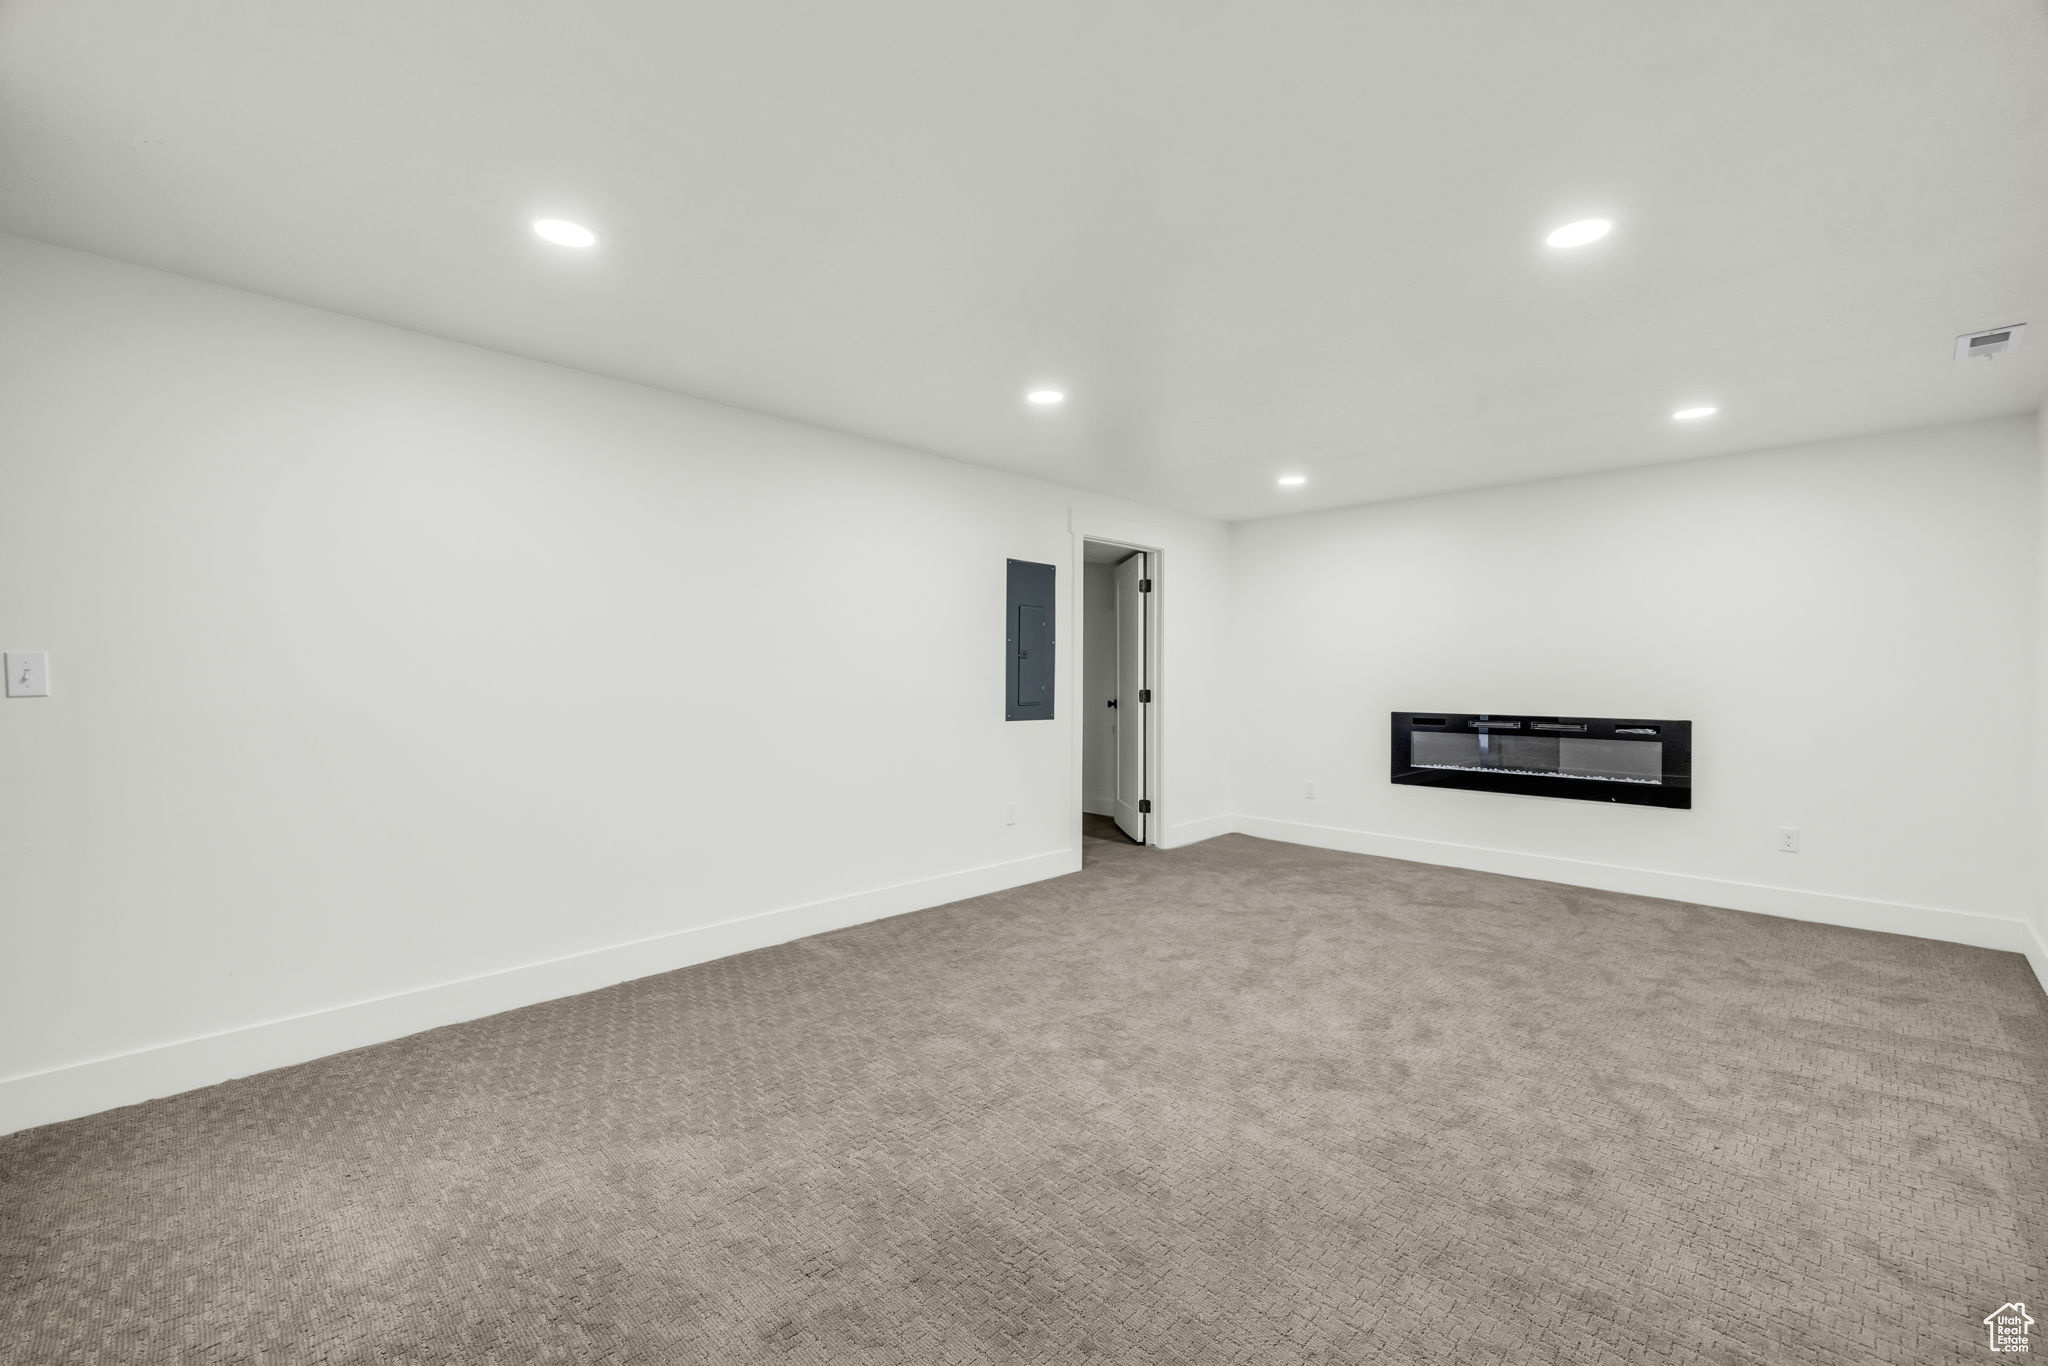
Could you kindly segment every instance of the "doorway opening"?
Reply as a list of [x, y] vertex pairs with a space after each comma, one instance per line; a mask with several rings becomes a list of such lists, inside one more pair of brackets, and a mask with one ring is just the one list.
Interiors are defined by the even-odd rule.
[[1143, 845], [1156, 842], [1151, 787], [1153, 732], [1152, 718], [1153, 554], [1140, 548], [1087, 539], [1083, 544], [1081, 724], [1082, 732], [1083, 850], [1106, 844]]

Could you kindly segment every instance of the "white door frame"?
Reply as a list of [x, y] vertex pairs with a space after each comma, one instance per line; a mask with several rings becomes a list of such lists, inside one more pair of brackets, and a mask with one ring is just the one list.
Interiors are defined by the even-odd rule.
[[[1079, 627], [1085, 620], [1085, 543], [1091, 541], [1112, 544], [1148, 554], [1148, 575], [1154, 584], [1146, 624], [1147, 681], [1155, 700], [1145, 708], [1145, 790], [1151, 805], [1145, 826], [1147, 845], [1161, 846], [1169, 804], [1164, 782], [1164, 716], [1168, 700], [1164, 647], [1168, 561], [1160, 530], [1115, 518], [1101, 517], [1074, 510], [1070, 519], [1073, 541], [1068, 580], [1068, 621], [1075, 624], [1068, 637], [1080, 641], [1080, 648], [1065, 651], [1066, 696], [1078, 700], [1083, 697], [1085, 631]], [[1074, 724], [1070, 810], [1076, 850], [1080, 849], [1083, 809], [1085, 724]]]

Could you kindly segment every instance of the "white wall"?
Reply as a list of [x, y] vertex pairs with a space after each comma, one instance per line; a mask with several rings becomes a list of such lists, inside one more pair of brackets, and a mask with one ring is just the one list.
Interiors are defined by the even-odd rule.
[[2035, 851], [2032, 915], [2033, 944], [2029, 950], [2036, 972], [2048, 986], [2048, 404], [2044, 404], [2035, 421], [2037, 452], [2036, 594], [2035, 637], [2037, 648], [2032, 692], [2035, 718], [2037, 791], [2031, 840]]
[[[2030, 694], [2040, 513], [2034, 423], [2019, 418], [1456, 494], [1240, 525], [1232, 529], [1238, 788], [1244, 830], [1339, 847], [2018, 948], [2040, 832], [2024, 756], [2044, 699]], [[1388, 783], [1390, 710], [1450, 710], [1658, 716], [1695, 721], [1696, 806], [1688, 812], [1406, 787]], [[1776, 852], [1778, 826], [1803, 830], [1803, 853]]]
[[[1003, 724], [998, 641], [1005, 557], [1059, 563], [1067, 585], [1062, 644], [1077, 639], [1082, 534], [1160, 546], [1164, 842], [1240, 827], [1258, 834], [1998, 944], [2030, 907], [2048, 932], [2043, 803], [2012, 754], [2047, 710], [2044, 443], [2024, 418], [1224, 527], [0, 236], [0, 647], [50, 650], [54, 696], [0, 704], [0, 1132], [1074, 868], [1082, 787], [1078, 651], [1063, 647], [1059, 720]], [[1389, 786], [1385, 714], [1396, 707], [1658, 713], [1697, 721], [1699, 807], [1683, 813]], [[1946, 719], [1886, 749], [1879, 722]], [[1777, 825], [1802, 826], [1805, 853], [1773, 852]]]
[[1113, 814], [1117, 774], [1115, 712], [1105, 704], [1117, 691], [1116, 569], [1112, 564], [1086, 563], [1083, 588], [1085, 649], [1082, 690], [1078, 700], [1084, 747], [1084, 809], [1101, 814]]
[[952, 899], [1079, 866], [1074, 673], [1055, 722], [1002, 722], [1001, 618], [1006, 556], [1060, 564], [1072, 630], [1079, 516], [1139, 527], [1168, 550], [1174, 598], [1167, 648], [1168, 843], [1228, 814], [1222, 716], [1223, 527], [11, 238], [0, 241], [0, 646], [50, 651], [54, 696], [0, 704], [0, 1132], [841, 924]]

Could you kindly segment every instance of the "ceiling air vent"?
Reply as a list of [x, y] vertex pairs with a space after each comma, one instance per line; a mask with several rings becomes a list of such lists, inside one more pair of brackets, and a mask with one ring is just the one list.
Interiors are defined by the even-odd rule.
[[2017, 324], [1956, 337], [1955, 356], [1959, 359], [1979, 356], [1988, 357], [2018, 349], [2021, 343], [2026, 324]]

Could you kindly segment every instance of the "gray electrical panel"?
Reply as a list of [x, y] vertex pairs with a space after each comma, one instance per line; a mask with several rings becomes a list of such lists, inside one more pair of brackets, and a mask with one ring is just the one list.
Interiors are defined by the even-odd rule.
[[1054, 606], [1056, 571], [1052, 565], [1012, 559], [1008, 561], [1005, 660], [1007, 721], [1049, 719], [1054, 716], [1055, 611]]

